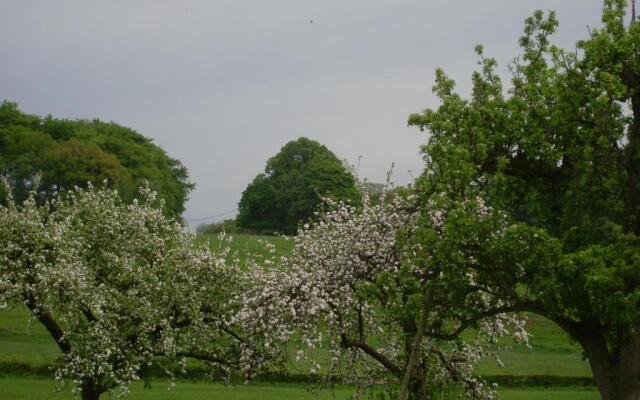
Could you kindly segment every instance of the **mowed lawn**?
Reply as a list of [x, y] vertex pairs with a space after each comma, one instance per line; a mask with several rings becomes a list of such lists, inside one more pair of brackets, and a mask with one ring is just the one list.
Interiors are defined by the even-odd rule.
[[[136, 383], [132, 385], [130, 398], [134, 400], [246, 400], [328, 399], [349, 399], [353, 391], [350, 387], [340, 386], [333, 390], [325, 389], [317, 393], [312, 393], [303, 385], [284, 384], [280, 385], [266, 385], [262, 384], [233, 386], [213, 383], [178, 381], [173, 389], [169, 390], [167, 381], [154, 381], [150, 389], [144, 388], [142, 383]], [[64, 400], [72, 398], [70, 392], [54, 392], [55, 383], [48, 379], [0, 376], [0, 400], [7, 400]], [[500, 390], [500, 398], [504, 400], [593, 400], [600, 399], [595, 389], [571, 388], [554, 389], [534, 388]], [[104, 395], [104, 399], [108, 399], [108, 395]]]
[[[494, 359], [485, 359], [478, 364], [477, 371], [482, 375], [543, 375], [591, 377], [592, 375], [588, 361], [583, 359], [581, 347], [577, 343], [572, 343], [567, 334], [554, 323], [547, 319], [534, 314], [528, 314], [527, 330], [531, 335], [529, 343], [530, 347], [520, 344], [513, 343], [506, 349], [496, 351], [505, 366], [499, 367]], [[503, 343], [504, 346], [510, 343]]]
[[0, 363], [17, 363], [28, 364], [34, 366], [42, 366], [52, 364], [61, 353], [54, 341], [41, 323], [36, 318], [31, 318], [27, 309], [22, 304], [14, 307], [0, 311]]

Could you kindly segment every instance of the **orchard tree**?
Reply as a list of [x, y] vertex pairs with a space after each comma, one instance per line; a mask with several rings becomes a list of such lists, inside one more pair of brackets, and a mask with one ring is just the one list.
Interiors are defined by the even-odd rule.
[[179, 161], [170, 157], [149, 139], [131, 129], [97, 120], [90, 121], [57, 119], [50, 116], [43, 118], [21, 112], [16, 104], [4, 101], [0, 106], [0, 173], [12, 182], [14, 200], [21, 202], [27, 197], [35, 177], [40, 176], [40, 198], [51, 198], [61, 191], [86, 186], [87, 182], [100, 183], [107, 179], [110, 186], [117, 189], [124, 200], [131, 201], [135, 197], [137, 188], [145, 182], [164, 200], [164, 211], [167, 216], [178, 217], [183, 211], [189, 193], [195, 186], [188, 181], [188, 172]]
[[141, 191], [142, 199], [126, 205], [113, 190], [96, 190], [90, 187], [69, 192], [40, 206], [32, 193], [22, 204], [16, 204], [9, 195], [7, 204], [0, 208], [0, 306], [9, 307], [22, 303], [46, 329], [62, 352], [61, 363], [55, 374], [60, 382], [69, 382], [84, 400], [97, 399], [106, 391], [124, 395], [130, 382], [141, 379], [145, 370], [154, 366], [163, 369], [175, 364], [184, 366], [187, 357], [196, 357], [229, 369], [236, 360], [233, 348], [239, 344], [223, 321], [231, 319], [232, 310], [225, 308], [231, 296], [237, 271], [224, 265], [229, 252], [223, 248], [218, 252], [194, 245], [190, 234], [186, 233], [179, 223], [168, 220], [158, 208], [153, 206], [155, 194], [146, 188]]
[[359, 197], [354, 178], [347, 170], [343, 164], [329, 149], [317, 142], [306, 138], [300, 138], [286, 144], [276, 155], [268, 160], [264, 173], [257, 176], [248, 186], [243, 193], [239, 205], [238, 226], [259, 231], [279, 232], [289, 234], [295, 233], [300, 223], [308, 220], [322, 203], [321, 198], [328, 197], [336, 200], [357, 201]]
[[454, 82], [438, 69], [434, 91], [442, 101], [439, 108], [410, 116], [409, 123], [431, 134], [423, 149], [427, 167], [419, 182], [421, 204], [428, 204], [431, 198], [457, 199], [470, 190], [477, 191], [490, 207], [505, 216], [506, 225], [487, 235], [502, 234], [504, 241], [470, 265], [487, 288], [517, 309], [532, 311], [553, 320], [583, 347], [603, 400], [637, 400], [640, 396], [640, 179], [640, 25], [624, 16], [627, 5], [624, 0], [605, 0], [601, 28], [591, 30], [588, 38], [577, 42], [576, 52], [566, 51], [550, 44], [550, 38], [558, 25], [554, 13], [544, 14], [539, 11], [526, 20], [524, 34], [520, 39], [522, 54], [510, 66], [512, 74], [510, 89], [505, 93], [493, 59], [484, 57], [482, 47], [478, 46], [480, 71], [474, 73], [471, 97], [466, 100], [454, 92]]
[[[299, 230], [291, 256], [249, 269], [244, 278], [251, 283], [236, 301], [243, 306], [233, 322], [242, 327], [252, 347], [246, 347], [245, 358], [254, 361], [249, 367], [258, 368], [260, 363], [282, 356], [283, 344], [297, 343], [296, 358], [310, 363], [312, 373], [324, 373], [329, 380], [336, 375], [348, 378], [362, 390], [382, 382], [392, 392], [400, 391], [399, 399], [427, 399], [442, 391], [455, 390], [457, 398], [492, 398], [496, 393], [472, 372], [475, 362], [490, 353], [482, 346], [512, 332], [519, 339], [526, 340], [522, 319], [508, 313], [510, 306], [485, 290], [474, 269], [468, 267], [467, 261], [481, 258], [501, 241], [501, 235], [485, 235], [503, 225], [503, 218], [485, 206], [481, 199], [472, 196], [458, 202], [432, 201], [430, 214], [422, 216], [418, 213], [416, 197], [409, 193], [385, 193], [377, 204], [372, 204], [365, 191], [361, 207], [328, 201], [329, 211], [320, 215], [317, 222], [306, 224]], [[329, 360], [315, 358], [320, 347], [331, 353]], [[460, 335], [472, 326], [477, 334], [462, 340]], [[460, 227], [465, 229], [461, 238]]]

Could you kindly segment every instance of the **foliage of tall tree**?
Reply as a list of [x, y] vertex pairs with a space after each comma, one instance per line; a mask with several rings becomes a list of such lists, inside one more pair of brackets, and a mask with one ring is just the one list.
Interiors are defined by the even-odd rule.
[[0, 174], [7, 176], [13, 184], [15, 200], [22, 201], [27, 197], [31, 183], [36, 175], [41, 175], [40, 188], [46, 198], [50, 198], [57, 192], [77, 186], [84, 187], [90, 181], [97, 185], [106, 180], [110, 186], [117, 188], [122, 196], [129, 201], [133, 199], [136, 189], [146, 180], [165, 202], [165, 214], [178, 217], [183, 211], [188, 194], [195, 186], [188, 181], [188, 172], [179, 161], [171, 158], [149, 139], [130, 129], [111, 123], [102, 122], [98, 120], [88, 121], [79, 120], [75, 121], [56, 119], [50, 116], [43, 118], [22, 113], [14, 103], [4, 102], [0, 106]]
[[357, 201], [359, 197], [354, 178], [346, 169], [343, 164], [329, 149], [317, 142], [306, 138], [300, 138], [286, 144], [276, 155], [268, 160], [264, 173], [257, 176], [244, 191], [239, 204], [238, 226], [250, 229], [291, 234], [296, 232], [299, 224], [310, 219], [320, 206], [322, 197], [328, 197], [336, 200]]
[[627, 22], [625, 15], [627, 5], [625, 0], [605, 0], [601, 28], [591, 30], [588, 38], [577, 42], [576, 52], [566, 51], [552, 45], [549, 39], [557, 27], [556, 15], [537, 12], [526, 20], [524, 35], [519, 39], [523, 54], [511, 64], [511, 84], [506, 94], [496, 70], [496, 60], [483, 57], [482, 46], [477, 46], [481, 70], [473, 74], [473, 87], [470, 99], [465, 99], [454, 91], [454, 82], [438, 70], [434, 90], [442, 102], [439, 107], [410, 117], [409, 123], [430, 133], [429, 141], [423, 148], [427, 164], [419, 183], [423, 205], [435, 197], [459, 198], [470, 190], [478, 191], [491, 207], [504, 213], [508, 219], [502, 244], [468, 266], [479, 273], [478, 279], [488, 291], [498, 294], [516, 309], [533, 311], [553, 320], [584, 348], [603, 400], [632, 400], [640, 396], [640, 24]]
[[225, 307], [234, 287], [233, 283], [238, 272], [226, 265], [228, 249], [213, 252], [207, 247], [197, 247], [181, 225], [166, 218], [158, 208], [153, 206], [155, 194], [147, 188], [142, 191], [143, 199], [129, 204], [122, 203], [116, 192], [87, 188], [69, 192], [49, 203], [40, 206], [32, 194], [21, 204], [16, 204], [10, 197], [7, 206], [0, 206], [0, 308], [23, 303], [46, 329], [62, 352], [61, 363], [56, 372], [56, 378], [71, 385], [85, 400], [96, 400], [105, 392], [126, 393], [129, 382], [141, 379], [145, 370], [155, 366], [162, 369], [172, 365], [184, 365], [185, 357], [197, 357], [227, 368], [234, 359], [234, 346], [238, 344], [224, 324], [235, 313]]

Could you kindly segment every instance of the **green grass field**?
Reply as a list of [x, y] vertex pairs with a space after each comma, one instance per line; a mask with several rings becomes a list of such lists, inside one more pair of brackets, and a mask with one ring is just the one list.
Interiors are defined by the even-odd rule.
[[54, 341], [44, 327], [35, 319], [31, 319], [26, 308], [20, 305], [6, 310], [0, 310], [0, 363], [22, 363], [37, 366], [49, 365], [53, 363], [57, 357], [61, 354]]
[[[293, 239], [286, 238], [282, 236], [265, 236], [245, 234], [235, 234], [229, 235], [233, 240], [229, 243], [221, 243], [217, 235], [205, 234], [200, 234], [197, 238], [198, 243], [208, 243], [214, 249], [220, 246], [229, 245], [232, 253], [237, 255], [241, 263], [246, 262], [248, 256], [251, 255], [257, 259], [263, 259], [270, 256], [275, 256], [279, 257], [288, 255], [293, 247]], [[269, 254], [266, 249], [265, 243], [269, 243], [275, 247], [275, 253]]]
[[[217, 400], [251, 400], [322, 399], [349, 399], [352, 393], [352, 389], [346, 386], [340, 386], [333, 390], [325, 389], [316, 394], [311, 392], [303, 385], [284, 384], [280, 385], [245, 385], [235, 386], [212, 383], [178, 381], [173, 389], [169, 390], [169, 384], [165, 381], [153, 381], [150, 389], [144, 388], [142, 383], [132, 384], [130, 399], [141, 400]], [[5, 400], [43, 400], [47, 399], [56, 400], [71, 399], [71, 392], [54, 392], [55, 382], [47, 379], [5, 376], [0, 378], [0, 399]], [[502, 400], [594, 400], [600, 398], [594, 389], [570, 388], [557, 389], [553, 388], [525, 388], [521, 389], [505, 389], [500, 391]]]
[[513, 344], [509, 349], [497, 351], [504, 365], [503, 367], [497, 366], [495, 360], [485, 360], [480, 363], [477, 370], [481, 375], [544, 375], [589, 377], [592, 375], [588, 362], [582, 358], [582, 351], [579, 345], [571, 342], [567, 334], [551, 321], [534, 314], [529, 314], [527, 328], [531, 335], [529, 348], [521, 344]]

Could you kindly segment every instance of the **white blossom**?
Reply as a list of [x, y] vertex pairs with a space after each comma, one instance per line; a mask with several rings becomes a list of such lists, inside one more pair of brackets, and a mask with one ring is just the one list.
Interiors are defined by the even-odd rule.
[[[520, 338], [527, 339], [520, 319], [511, 314], [502, 314], [479, 320], [477, 335], [465, 341], [457, 335], [449, 340], [437, 339], [461, 318], [500, 306], [499, 301], [484, 293], [473, 293], [459, 302], [448, 300], [446, 286], [452, 279], [466, 288], [476, 285], [473, 269], [478, 263], [474, 255], [447, 255], [463, 261], [467, 274], [460, 274], [439, 265], [440, 260], [416, 236], [424, 214], [428, 216], [427, 228], [436, 234], [438, 243], [445, 243], [452, 213], [458, 212], [434, 200], [420, 211], [416, 196], [385, 192], [381, 204], [372, 204], [365, 193], [362, 208], [326, 200], [330, 211], [317, 214], [320, 221], [300, 227], [291, 256], [270, 264], [255, 264], [243, 274], [248, 288], [235, 299], [240, 308], [232, 323], [243, 327], [254, 348], [253, 357], [246, 357], [246, 371], [262, 367], [262, 363], [278, 357], [286, 343], [296, 343], [296, 361], [310, 360], [309, 372], [337, 375], [364, 388], [374, 384], [397, 385], [401, 379], [409, 356], [406, 350], [415, 333], [426, 291], [434, 299], [427, 326], [429, 331], [420, 345], [420, 368], [427, 386], [433, 387], [454, 382], [465, 390], [466, 396], [474, 398], [493, 398], [496, 392], [473, 374], [473, 365], [489, 354], [484, 345], [510, 333], [515, 324]], [[479, 198], [462, 204], [461, 210], [480, 222], [495, 215]], [[330, 354], [328, 365], [321, 368], [314, 349], [322, 349]]]
[[224, 298], [227, 285], [235, 274], [225, 263], [228, 248], [213, 252], [207, 248], [194, 246], [191, 235], [178, 223], [165, 218], [159, 208], [152, 207], [156, 194], [147, 188], [141, 189], [141, 199], [131, 204], [121, 203], [116, 191], [89, 189], [76, 189], [49, 203], [39, 205], [33, 195], [20, 205], [14, 204], [12, 198], [0, 210], [0, 304], [13, 305], [21, 302], [44, 324], [62, 350], [62, 363], [55, 373], [58, 381], [70, 383], [77, 391], [88, 385], [97, 392], [110, 391], [115, 394], [126, 395], [129, 382], [140, 379], [144, 369], [156, 364], [179, 363], [183, 358], [181, 354], [191, 352], [202, 335], [215, 336], [216, 328], [203, 322], [203, 309], [209, 309], [206, 315], [211, 315], [222, 302], [211, 299]]

